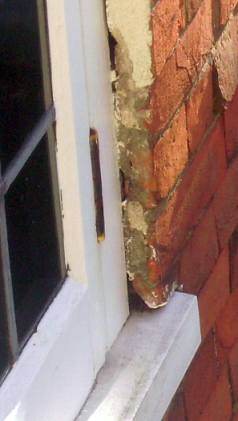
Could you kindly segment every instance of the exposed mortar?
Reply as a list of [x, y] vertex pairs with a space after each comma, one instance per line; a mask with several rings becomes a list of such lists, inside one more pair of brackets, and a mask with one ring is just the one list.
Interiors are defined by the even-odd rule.
[[115, 108], [120, 167], [125, 179], [125, 199], [123, 203], [123, 215], [127, 270], [129, 278], [137, 292], [150, 308], [157, 308], [166, 304], [171, 292], [175, 286], [162, 285], [159, 257], [155, 241], [155, 222], [158, 211], [157, 189], [157, 182], [154, 175], [152, 145], [152, 140], [149, 133], [145, 127], [145, 121], [148, 117], [146, 110], [150, 92], [150, 88], [153, 82], [151, 49], [152, 41], [152, 33], [150, 28], [151, 12], [154, 2], [150, 0], [106, 0], [106, 7], [108, 26], [113, 37], [117, 42], [115, 54], [116, 73], [118, 77], [115, 82]]

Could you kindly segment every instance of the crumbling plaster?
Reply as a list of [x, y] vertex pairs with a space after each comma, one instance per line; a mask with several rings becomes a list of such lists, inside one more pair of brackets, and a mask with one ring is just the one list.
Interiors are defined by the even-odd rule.
[[145, 122], [148, 118], [148, 101], [151, 87], [153, 80], [151, 14], [152, 0], [106, 0], [106, 7], [108, 27], [117, 44], [115, 52], [116, 71], [115, 88], [115, 110], [119, 156], [120, 168], [124, 178], [124, 189], [123, 216], [127, 269], [129, 279], [137, 292], [151, 309], [162, 306], [167, 302], [170, 291], [169, 287], [161, 284], [159, 256], [155, 242], [154, 225], [158, 211], [157, 190], [157, 181], [154, 175], [153, 161], [152, 140], [149, 132], [146, 128]]

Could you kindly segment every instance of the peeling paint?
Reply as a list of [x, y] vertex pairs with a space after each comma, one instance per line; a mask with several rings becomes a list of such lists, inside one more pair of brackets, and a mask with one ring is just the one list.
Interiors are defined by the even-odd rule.
[[135, 229], [142, 232], [145, 236], [147, 232], [147, 225], [145, 221], [143, 208], [141, 204], [137, 202], [132, 201], [128, 203], [127, 211], [128, 213], [128, 219], [131, 230]]
[[144, 87], [150, 86], [153, 80], [152, 69], [151, 47], [152, 41], [152, 34], [150, 28], [151, 0], [106, 0], [107, 9], [108, 25], [111, 32], [117, 41], [119, 46], [120, 52], [118, 55], [119, 59], [119, 68], [120, 74], [127, 75], [127, 73], [132, 74], [132, 78], [136, 88], [140, 89]]
[[123, 203], [123, 216], [126, 259], [128, 277], [136, 291], [150, 308], [157, 308], [167, 303], [170, 293], [170, 288], [162, 285], [159, 256], [154, 239], [154, 226], [158, 212], [158, 201], [157, 197], [158, 187], [154, 173], [153, 156], [153, 142], [144, 122], [148, 119], [148, 105], [151, 86], [153, 82], [151, 46], [152, 42], [152, 35], [150, 27], [152, 0], [106, 0], [106, 7], [109, 30], [117, 43], [115, 54], [116, 71], [113, 71], [113, 85], [115, 89], [114, 101], [118, 143], [119, 163], [125, 182], [123, 195], [125, 199]]

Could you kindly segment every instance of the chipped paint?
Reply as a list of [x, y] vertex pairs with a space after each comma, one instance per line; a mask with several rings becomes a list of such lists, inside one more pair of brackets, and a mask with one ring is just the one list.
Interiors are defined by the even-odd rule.
[[132, 201], [128, 203], [127, 211], [128, 213], [128, 220], [131, 230], [135, 229], [142, 232], [145, 236], [147, 232], [147, 225], [145, 221], [143, 208], [141, 204], [138, 202]]
[[114, 99], [119, 158], [119, 164], [125, 181], [124, 186], [123, 219], [127, 269], [128, 277], [136, 291], [150, 308], [157, 308], [166, 304], [170, 295], [171, 289], [167, 286], [162, 285], [159, 255], [154, 239], [155, 223], [158, 212], [158, 201], [157, 197], [158, 187], [154, 173], [153, 156], [153, 142], [144, 122], [148, 119], [148, 104], [151, 86], [153, 82], [151, 49], [152, 37], [150, 26], [152, 0], [106, 0], [107, 17], [109, 29], [117, 43], [115, 55], [116, 71], [113, 70], [112, 80], [115, 91]]
[[111, 32], [117, 41], [120, 49], [119, 57], [120, 63], [120, 74], [124, 74], [126, 78], [126, 73], [132, 73], [132, 79], [135, 85], [135, 87], [140, 89], [144, 87], [150, 86], [153, 80], [152, 71], [152, 61], [151, 54], [152, 34], [150, 28], [151, 0], [107, 0], [107, 9], [108, 25]]

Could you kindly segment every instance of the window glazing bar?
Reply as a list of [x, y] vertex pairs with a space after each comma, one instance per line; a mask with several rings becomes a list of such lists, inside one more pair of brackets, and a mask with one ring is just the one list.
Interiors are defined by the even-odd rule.
[[3, 294], [3, 301], [6, 309], [4, 309], [7, 322], [6, 331], [7, 331], [9, 352], [10, 352], [10, 362], [11, 364], [15, 361], [18, 354], [19, 348], [14, 306], [14, 302], [12, 284], [10, 265], [10, 261], [8, 245], [7, 230], [6, 220], [5, 203], [4, 197], [0, 197], [0, 268], [1, 266], [0, 275], [0, 293]]
[[48, 111], [45, 112], [36, 125], [30, 134], [27, 136], [19, 150], [14, 157], [7, 167], [5, 172], [2, 177], [0, 184], [0, 195], [4, 195], [7, 191], [18, 175], [37, 146], [49, 129], [51, 125], [55, 122], [55, 111], [54, 106], [51, 106]]

